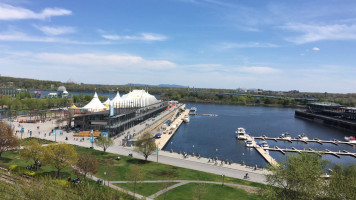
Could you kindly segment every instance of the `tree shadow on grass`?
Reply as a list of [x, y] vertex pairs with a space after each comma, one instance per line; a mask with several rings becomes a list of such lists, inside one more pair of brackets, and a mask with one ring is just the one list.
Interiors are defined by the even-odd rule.
[[12, 159], [4, 157], [0, 157], [0, 163], [9, 163]]
[[151, 163], [151, 161], [147, 161], [138, 159], [129, 159], [125, 161], [130, 164], [137, 164], [142, 165]]

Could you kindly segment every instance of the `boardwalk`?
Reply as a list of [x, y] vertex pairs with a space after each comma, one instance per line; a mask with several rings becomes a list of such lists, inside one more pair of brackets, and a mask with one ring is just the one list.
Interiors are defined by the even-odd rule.
[[254, 139], [269, 140], [273, 140], [277, 142], [278, 141], [286, 141], [291, 143], [294, 142], [300, 142], [307, 143], [312, 142], [321, 144], [326, 143], [330, 143], [336, 145], [343, 144], [352, 146], [356, 146], [356, 144], [351, 142], [335, 140], [329, 140], [331, 141], [326, 140], [322, 140], [316, 139], [309, 140], [293, 139], [278, 138], [263, 136], [259, 137], [253, 137]]
[[278, 151], [284, 154], [287, 152], [292, 152], [303, 153], [301, 152], [310, 153], [314, 153], [322, 155], [325, 154], [333, 155], [334, 156], [340, 158], [340, 156], [351, 156], [356, 158], [356, 153], [352, 153], [344, 150], [344, 151], [337, 152], [333, 152], [327, 149], [324, 151], [314, 150], [310, 148], [307, 150], [299, 150], [292, 147], [292, 149], [282, 149], [276, 146], [273, 148], [265, 148], [265, 150], [274, 151]]
[[161, 149], [167, 144], [167, 143], [170, 139], [175, 133], [183, 122], [183, 119], [185, 115], [188, 115], [189, 111], [187, 108], [186, 110], [179, 115], [170, 125], [170, 126], [166, 128], [166, 131], [162, 135], [160, 139], [156, 139], [156, 144], [160, 150]]
[[266, 152], [261, 146], [257, 145], [257, 144], [254, 139], [254, 138], [247, 134], [245, 134], [248, 140], [251, 140], [254, 147], [261, 155], [264, 159], [272, 165], [276, 165], [276, 166], [280, 165], [269, 155], [270, 154]]

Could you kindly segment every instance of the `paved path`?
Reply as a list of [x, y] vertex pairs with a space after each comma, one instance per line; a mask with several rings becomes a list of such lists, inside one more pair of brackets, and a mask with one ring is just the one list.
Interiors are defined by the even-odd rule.
[[[183, 185], [190, 183], [197, 183], [216, 184], [222, 184], [222, 182], [209, 181], [205, 181], [187, 180], [152, 180], [148, 181], [140, 181], [140, 183], [166, 183], [177, 182], [177, 184], [175, 184], [169, 187], [163, 189], [154, 194], [150, 195], [148, 198], [154, 199], [156, 197], [168, 191]], [[224, 185], [226, 185], [243, 189], [256, 190], [257, 190], [257, 188], [250, 186], [243, 185], [239, 184], [228, 183], [224, 183]], [[133, 181], [111, 181], [111, 183], [133, 183]]]

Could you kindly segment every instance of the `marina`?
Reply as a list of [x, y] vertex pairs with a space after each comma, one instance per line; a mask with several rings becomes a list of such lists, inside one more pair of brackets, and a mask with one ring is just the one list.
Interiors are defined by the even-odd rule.
[[305, 153], [315, 153], [321, 155], [327, 154], [332, 155], [336, 157], [340, 158], [340, 156], [351, 156], [355, 158], [356, 158], [356, 153], [353, 153], [343, 150], [344, 151], [334, 152], [327, 149], [323, 151], [315, 150], [314, 150], [310, 148], [307, 150], [299, 150], [294, 148], [290, 149], [282, 149], [276, 146], [273, 148], [265, 148], [265, 150], [274, 151], [278, 151], [282, 153], [282, 154], [286, 154], [286, 152]]

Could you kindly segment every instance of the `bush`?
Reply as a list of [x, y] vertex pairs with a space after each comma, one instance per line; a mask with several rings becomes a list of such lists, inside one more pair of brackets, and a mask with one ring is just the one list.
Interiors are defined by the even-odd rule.
[[69, 187], [71, 185], [69, 181], [65, 180], [60, 180], [56, 179], [52, 181], [54, 182], [54, 183], [63, 187]]
[[26, 168], [15, 165], [10, 165], [9, 170], [14, 173], [21, 175], [23, 174], [29, 176], [35, 176], [36, 174], [36, 172], [26, 169]]

